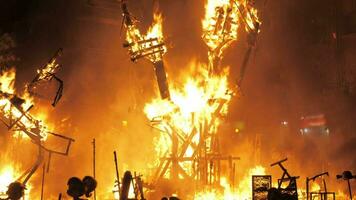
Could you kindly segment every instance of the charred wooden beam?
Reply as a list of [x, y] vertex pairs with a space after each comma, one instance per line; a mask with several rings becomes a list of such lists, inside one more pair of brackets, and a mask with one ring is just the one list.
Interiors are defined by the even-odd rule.
[[169, 89], [166, 72], [165, 70], [163, 61], [159, 61], [155, 63], [154, 64], [154, 68], [159, 89], [160, 93], [162, 99], [170, 99], [170, 94]]

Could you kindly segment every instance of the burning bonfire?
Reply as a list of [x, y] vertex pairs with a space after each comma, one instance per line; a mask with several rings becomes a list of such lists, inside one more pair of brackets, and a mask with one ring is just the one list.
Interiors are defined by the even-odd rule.
[[[128, 48], [131, 59], [134, 62], [143, 57], [153, 63], [161, 98], [155, 98], [145, 105], [144, 112], [149, 120], [152, 128], [158, 132], [158, 136], [153, 139], [157, 158], [153, 165], [156, 170], [151, 179], [149, 187], [157, 189], [168, 184], [172, 189], [170, 194], [184, 194], [186, 199], [200, 199], [204, 200], [215, 199], [235, 199], [240, 200], [251, 199], [251, 190], [253, 199], [266, 199], [268, 194], [270, 199], [291, 199], [295, 200], [309, 194], [315, 198], [328, 198], [333, 195], [344, 198], [344, 194], [328, 192], [325, 185], [323, 191], [319, 185], [314, 182], [311, 191], [298, 190], [296, 183], [297, 177], [291, 176], [282, 164], [287, 158], [270, 166], [278, 165], [283, 171], [282, 177], [277, 185], [272, 185], [272, 177], [266, 174], [265, 168], [261, 166], [254, 167], [240, 180], [238, 186], [235, 182], [235, 162], [240, 157], [221, 154], [219, 137], [223, 134], [218, 130], [228, 113], [230, 100], [238, 95], [251, 52], [255, 46], [261, 23], [253, 1], [243, 0], [207, 0], [205, 7], [205, 15], [202, 21], [202, 38], [208, 49], [208, 63], [191, 62], [189, 75], [181, 79], [183, 83], [173, 84], [168, 82], [164, 66], [163, 56], [168, 50], [164, 43], [161, 14], [154, 14], [154, 22], [146, 35], [142, 34], [137, 26], [138, 22], [128, 10], [127, 4], [123, 1], [122, 6], [126, 31], [126, 41], [123, 46]], [[224, 53], [232, 43], [238, 39], [238, 31], [241, 26], [247, 33], [248, 48], [244, 56], [239, 79], [234, 87], [228, 82], [230, 67], [221, 65]], [[133, 196], [138, 197], [137, 187], [142, 189], [142, 185], [125, 190]], [[182, 189], [182, 185], [186, 185], [189, 191]]]
[[[235, 171], [235, 161], [240, 158], [236, 156], [224, 155], [220, 152], [219, 136], [219, 127], [227, 114], [230, 100], [238, 93], [228, 84], [229, 67], [220, 65], [225, 50], [238, 38], [237, 33], [239, 27], [244, 26], [246, 31], [253, 36], [254, 42], [259, 29], [260, 22], [257, 17], [257, 12], [251, 1], [227, 0], [208, 0], [206, 4], [206, 14], [202, 22], [203, 28], [203, 39], [208, 48], [209, 64], [195, 63], [191, 64], [191, 74], [185, 78], [185, 82], [181, 85], [168, 84], [167, 77], [163, 65], [163, 56], [167, 49], [164, 44], [162, 29], [162, 18], [160, 14], [154, 14], [154, 23], [146, 35], [142, 35], [137, 27], [137, 20], [129, 13], [126, 2], [122, 4], [124, 19], [124, 24], [126, 28], [126, 41], [123, 47], [128, 47], [131, 60], [136, 61], [140, 58], [145, 58], [153, 63], [155, 67], [156, 76], [161, 95], [161, 98], [154, 99], [145, 105], [144, 111], [151, 124], [160, 134], [154, 139], [157, 158], [155, 165], [157, 169], [151, 182], [158, 186], [163, 179], [169, 179], [176, 183], [183, 180], [195, 183], [197, 192], [193, 198], [198, 199], [240, 199], [249, 195], [250, 187], [236, 190], [233, 186]], [[256, 168], [252, 173], [264, 174], [264, 169]], [[226, 163], [228, 167], [228, 173], [222, 171], [222, 163]], [[251, 182], [249, 176], [245, 182]]]

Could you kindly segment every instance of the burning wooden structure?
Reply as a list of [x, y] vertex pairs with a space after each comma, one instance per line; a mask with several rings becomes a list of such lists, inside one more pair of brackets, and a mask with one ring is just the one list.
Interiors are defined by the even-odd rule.
[[[284, 167], [283, 163], [287, 161], [287, 158], [284, 159], [279, 161], [272, 164], [271, 163], [271, 167], [275, 166], [279, 166], [283, 172], [282, 176], [278, 180], [278, 187], [269, 191], [269, 198], [274, 199], [285, 199], [298, 200], [298, 195], [297, 180], [300, 176], [293, 176], [289, 174], [288, 170]], [[284, 188], [283, 185], [287, 185]]]
[[64, 85], [62, 80], [58, 77], [57, 78], [56, 74], [61, 66], [56, 62], [58, 57], [62, 55], [63, 50], [61, 47], [47, 63], [43, 68], [37, 70], [37, 74], [33, 80], [28, 84], [27, 89], [30, 95], [37, 97], [43, 97], [38, 93], [37, 88], [42, 84], [46, 84], [53, 80], [57, 81], [58, 85], [58, 88], [51, 104], [54, 108], [60, 99], [61, 99]]
[[[324, 176], [329, 176], [329, 172], [325, 172], [321, 173], [309, 178], [308, 176], [306, 179], [306, 198], [307, 200], [316, 198], [320, 198], [321, 200], [325, 200], [330, 199], [335, 200], [336, 196], [335, 192], [329, 192], [327, 188], [326, 182], [324, 178]], [[309, 192], [310, 186], [310, 182], [315, 180], [317, 179], [320, 178], [322, 179], [324, 191], [314, 192]], [[328, 197], [330, 196], [331, 198]]]
[[[126, 41], [123, 47], [127, 47], [132, 61], [145, 57], [154, 64], [160, 92], [162, 99], [145, 106], [145, 112], [150, 120], [150, 126], [159, 131], [167, 140], [164, 149], [158, 162], [158, 166], [153, 179], [153, 185], [157, 185], [163, 179], [169, 179], [176, 183], [181, 179], [198, 183], [199, 187], [211, 186], [216, 187], [220, 185], [222, 174], [222, 163], [226, 162], [228, 166], [228, 176], [229, 184], [233, 185], [236, 167], [236, 163], [240, 158], [236, 156], [222, 154], [220, 145], [218, 128], [227, 112], [229, 102], [234, 95], [227, 82], [228, 68], [219, 65], [225, 51], [231, 43], [237, 40], [237, 32], [240, 25], [244, 25], [246, 30], [249, 34], [249, 49], [246, 55], [247, 60], [255, 43], [260, 23], [257, 17], [257, 10], [252, 7], [252, 2], [248, 1], [231, 0], [229, 1], [207, 1], [206, 12], [203, 22], [203, 33], [202, 37], [208, 48], [208, 57], [209, 62], [207, 67], [199, 65], [201, 77], [194, 81], [191, 85], [187, 84], [185, 90], [170, 92], [162, 60], [163, 54], [167, 51], [164, 45], [160, 17], [154, 16], [155, 23], [149, 30], [145, 37], [141, 34], [136, 25], [137, 21], [128, 11], [126, 2], [122, 2], [123, 24], [126, 29]], [[245, 61], [241, 69], [245, 70], [248, 61]], [[193, 94], [195, 90], [198, 94]]]
[[[42, 120], [38, 119], [34, 115], [30, 113], [34, 105], [29, 93], [21, 96], [17, 95], [14, 90], [13, 85], [15, 74], [15, 70], [10, 70], [8, 71], [3, 71], [1, 79], [0, 100], [0, 121], [7, 127], [9, 131], [13, 131], [22, 136], [20, 137], [28, 137], [38, 148], [37, 158], [34, 164], [19, 177], [16, 180], [25, 186], [26, 184], [34, 173], [43, 162], [45, 154], [48, 153], [48, 166], [47, 171], [49, 168], [49, 164], [52, 154], [63, 155], [68, 155], [72, 143], [74, 139], [51, 131]], [[48, 144], [46, 141], [48, 137], [55, 138], [64, 144], [63, 146], [58, 148]], [[36, 80], [44, 80], [41, 76]]]
[[169, 89], [167, 79], [166, 73], [163, 60], [163, 56], [167, 50], [163, 40], [162, 30], [161, 24], [162, 20], [160, 15], [154, 15], [155, 24], [150, 29], [146, 35], [142, 35], [136, 24], [137, 21], [131, 14], [128, 10], [127, 3], [123, 0], [121, 2], [122, 6], [123, 18], [122, 26], [125, 26], [126, 30], [126, 40], [123, 46], [128, 49], [130, 55], [131, 61], [135, 62], [141, 58], [145, 58], [149, 60], [153, 64], [160, 93], [162, 99], [169, 99], [170, 97]]

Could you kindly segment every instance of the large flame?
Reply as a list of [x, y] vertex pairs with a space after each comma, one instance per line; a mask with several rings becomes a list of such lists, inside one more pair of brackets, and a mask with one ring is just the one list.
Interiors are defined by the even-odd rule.
[[209, 48], [209, 51], [214, 52], [220, 57], [222, 55], [223, 51], [228, 45], [230, 43], [237, 40], [237, 32], [239, 25], [238, 9], [235, 1], [227, 0], [208, 0], [205, 7], [205, 17], [202, 22], [203, 34], [203, 39]]
[[[237, 31], [241, 23], [241, 18], [246, 17], [244, 13], [248, 13], [247, 3], [243, 4], [237, 1], [229, 0], [207, 0], [205, 17], [202, 23], [203, 27], [203, 39], [209, 48], [209, 64], [198, 64], [194, 63], [189, 67], [196, 70], [183, 79], [183, 84], [178, 86], [171, 84], [170, 86], [171, 100], [164, 100], [157, 98], [150, 103], [146, 104], [144, 111], [155, 127], [160, 130], [160, 135], [154, 139], [157, 154], [157, 158], [165, 157], [171, 153], [176, 154], [181, 158], [187, 158], [194, 159], [199, 148], [204, 148], [206, 153], [211, 155], [216, 154], [217, 133], [223, 117], [228, 113], [228, 105], [232, 96], [228, 83], [229, 67], [219, 67], [219, 73], [211, 73], [211, 69], [218, 66], [217, 61], [222, 59], [223, 50], [227, 48], [231, 42], [237, 40]], [[192, 163], [185, 164], [180, 162], [180, 166], [187, 172], [191, 174]], [[133, 30], [130, 36], [143, 37]], [[174, 136], [182, 139], [175, 142], [179, 144], [173, 144]], [[136, 41], [129, 37], [128, 42]], [[211, 171], [208, 173], [216, 173]]]
[[10, 68], [9, 70], [2, 72], [2, 74], [0, 76], [0, 89], [3, 93], [4, 92], [12, 94], [15, 92], [15, 87], [14, 89], [15, 82], [16, 72], [14, 68]]
[[260, 22], [257, 16], [257, 9], [254, 8], [252, 1], [248, 0], [207, 0], [205, 7], [205, 16], [202, 21], [202, 25], [203, 33], [202, 37], [204, 41], [208, 47], [208, 55], [210, 67], [211, 69], [215, 69], [219, 67], [219, 63], [222, 58], [224, 50], [231, 45], [230, 44], [238, 39], [238, 28], [243, 25], [248, 33], [255, 33], [259, 31], [258, 28]]
[[12, 183], [20, 174], [17, 173], [12, 165], [6, 165], [0, 169], [0, 196], [3, 198], [6, 194], [6, 192], [10, 183]]
[[[229, 71], [225, 69], [225, 75], [209, 76], [206, 65], [202, 64], [192, 63], [192, 68], [197, 69], [194, 76], [187, 77], [181, 88], [171, 84], [171, 100], [163, 100], [159, 98], [154, 99], [151, 103], [146, 104], [144, 111], [149, 119], [152, 121], [159, 121], [160, 123], [155, 124], [159, 129], [164, 131], [155, 140], [155, 146], [158, 157], [163, 156], [171, 147], [170, 135], [171, 135], [173, 131], [178, 131], [185, 139], [194, 130], [196, 134], [192, 142], [196, 145], [199, 141], [200, 134], [203, 130], [203, 126], [209, 127], [208, 133], [215, 133], [217, 130], [221, 122], [220, 116], [227, 114], [228, 108], [228, 104], [231, 98], [231, 94], [229, 92], [227, 76]], [[192, 148], [188, 149], [185, 156], [192, 156]]]
[[[39, 129], [40, 137], [41, 135], [41, 140], [46, 140], [48, 128], [44, 124], [43, 120], [47, 117], [46, 113], [40, 113], [37, 115], [35, 120], [31, 120], [27, 117], [23, 117], [24, 112], [25, 112], [29, 109], [32, 104], [33, 106], [33, 100], [28, 93], [19, 96], [18, 97], [25, 101], [19, 105], [19, 108], [14, 107], [14, 105], [11, 101], [11, 99], [17, 96], [15, 94], [16, 92], [14, 86], [15, 81], [16, 73], [15, 69], [10, 69], [7, 71], [5, 71], [0, 74], [0, 112], [3, 113], [3, 116], [9, 119], [15, 120], [20, 119], [17, 123], [22, 125], [26, 130], [30, 131], [34, 129]], [[21, 131], [15, 131], [14, 137], [23, 136], [25, 139], [29, 137]]]

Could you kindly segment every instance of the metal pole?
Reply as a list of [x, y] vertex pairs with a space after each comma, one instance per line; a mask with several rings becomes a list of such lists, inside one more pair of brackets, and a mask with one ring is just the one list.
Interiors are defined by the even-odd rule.
[[45, 167], [46, 169], [45, 163], [43, 163], [43, 169], [42, 178], [41, 193], [41, 200], [43, 200], [44, 193], [44, 189], [45, 177], [45, 170], [46, 172]]
[[307, 176], [306, 181], [306, 199], [309, 200], [309, 179]]
[[52, 153], [50, 151], [49, 153], [47, 167], [47, 174], [49, 172], [50, 166], [51, 157]]
[[120, 195], [120, 180], [118, 168], [117, 157], [116, 151], [114, 151], [114, 158], [116, 173], [117, 183], [118, 191], [119, 197]]
[[327, 188], [325, 179], [323, 178], [324, 189], [325, 193], [324, 195], [324, 199], [327, 200], [327, 196], [328, 192], [327, 194]]
[[154, 64], [154, 68], [159, 89], [160, 93], [162, 99], [170, 99], [170, 95], [168, 83], [167, 77], [163, 61], [159, 61], [155, 63]]
[[[93, 145], [93, 176], [95, 180], [96, 176], [96, 167], [95, 169], [96, 165], [96, 158], [95, 154], [96, 156], [95, 150], [96, 146], [94, 145], [96, 145], [95, 138], [94, 138], [92, 143]], [[94, 190], [94, 200], [96, 200], [96, 190]]]
[[351, 188], [350, 179], [346, 180], [348, 181], [348, 187], [350, 196], [350, 200], [354, 199], [352, 197], [352, 192]]
[[233, 172], [232, 179], [232, 187], [234, 190], [235, 186], [235, 177], [236, 171], [235, 173], [236, 169], [236, 165], [237, 164], [233, 163], [233, 167], [232, 174]]

